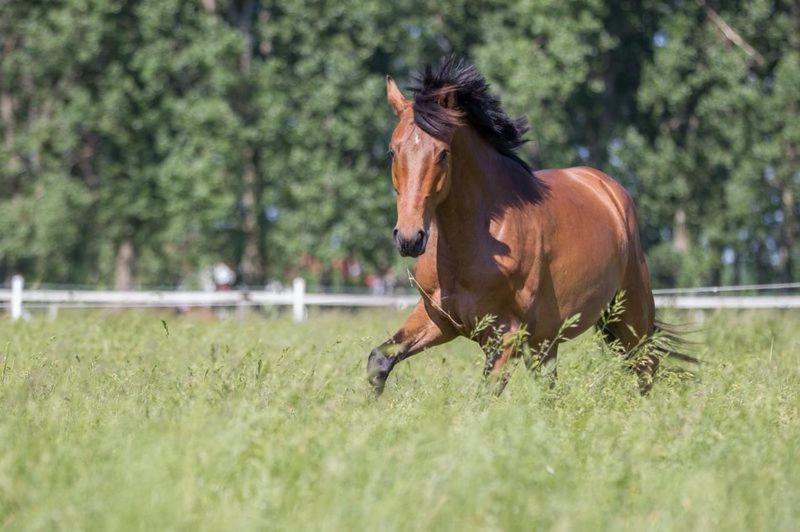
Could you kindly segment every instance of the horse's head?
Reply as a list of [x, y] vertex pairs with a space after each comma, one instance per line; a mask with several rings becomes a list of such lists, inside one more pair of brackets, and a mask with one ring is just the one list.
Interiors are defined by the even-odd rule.
[[393, 132], [389, 146], [392, 180], [396, 193], [397, 223], [393, 231], [395, 243], [401, 255], [415, 257], [421, 255], [425, 250], [428, 239], [431, 218], [436, 208], [448, 195], [450, 184], [450, 164], [449, 155], [451, 137], [444, 140], [434, 137], [415, 124], [414, 117], [414, 102], [405, 98], [391, 77], [387, 77], [387, 94], [388, 100], [400, 120]]

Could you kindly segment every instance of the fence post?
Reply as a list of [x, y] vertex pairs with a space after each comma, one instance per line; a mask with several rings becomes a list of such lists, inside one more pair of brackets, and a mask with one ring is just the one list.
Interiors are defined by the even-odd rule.
[[10, 312], [12, 321], [15, 321], [22, 317], [23, 310], [22, 303], [22, 298], [24, 282], [24, 278], [20, 275], [16, 275], [12, 276], [11, 293]]
[[302, 322], [305, 318], [305, 312], [304, 299], [306, 283], [304, 279], [298, 277], [293, 280], [293, 318], [294, 322]]

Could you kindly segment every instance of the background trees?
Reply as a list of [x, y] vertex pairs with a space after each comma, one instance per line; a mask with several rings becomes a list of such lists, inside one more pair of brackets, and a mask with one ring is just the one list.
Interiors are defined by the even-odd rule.
[[528, 115], [533, 125], [525, 155], [538, 167], [592, 164], [618, 177], [635, 196], [655, 278], [662, 285], [790, 280], [798, 274], [800, 10], [795, 2], [777, 0], [725, 1], [492, 0], [488, 2], [407, 0], [272, 1], [268, 0], [5, 0], [0, 11], [0, 279], [19, 271], [33, 281], [132, 286], [172, 285], [191, 280], [201, 268], [221, 259], [236, 267], [244, 283], [255, 284], [300, 273], [326, 284], [345, 282], [337, 263], [356, 258], [366, 271], [380, 271], [397, 261], [388, 236], [395, 212], [384, 152], [393, 118], [383, 99], [383, 77], [387, 72], [406, 82], [411, 71], [451, 51], [470, 56], [494, 83], [512, 113]]

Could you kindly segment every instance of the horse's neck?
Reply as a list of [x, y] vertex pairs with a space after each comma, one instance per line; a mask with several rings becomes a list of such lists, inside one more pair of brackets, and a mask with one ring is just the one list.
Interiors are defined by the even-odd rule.
[[498, 206], [502, 204], [508, 193], [504, 188], [505, 182], [511, 179], [508, 165], [503, 163], [503, 158], [470, 127], [458, 132], [451, 145], [451, 188], [447, 198], [437, 209], [436, 217], [437, 229], [439, 233], [438, 245], [446, 247], [451, 257], [457, 259], [479, 252], [484, 243], [481, 239], [488, 237], [488, 225], [492, 217], [497, 215]]

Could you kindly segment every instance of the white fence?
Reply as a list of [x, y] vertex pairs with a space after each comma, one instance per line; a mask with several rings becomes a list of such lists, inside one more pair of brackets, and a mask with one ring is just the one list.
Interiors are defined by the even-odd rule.
[[[11, 289], [0, 289], [0, 305], [7, 306], [12, 320], [18, 319], [24, 315], [24, 308], [47, 308], [53, 315], [60, 308], [171, 308], [216, 307], [291, 306], [294, 321], [304, 321], [307, 306], [334, 307], [390, 307], [401, 308], [415, 304], [420, 297], [416, 295], [384, 295], [307, 293], [304, 279], [295, 279], [291, 289], [279, 292], [269, 291], [226, 291], [216, 292], [194, 291], [133, 291], [24, 289], [24, 279], [20, 276], [13, 276]], [[656, 307], [665, 308], [704, 310], [719, 309], [781, 309], [800, 308], [800, 295], [717, 295], [722, 293], [751, 292], [798, 289], [800, 282], [769, 285], [748, 285], [732, 287], [711, 287], [684, 289], [654, 290]]]

